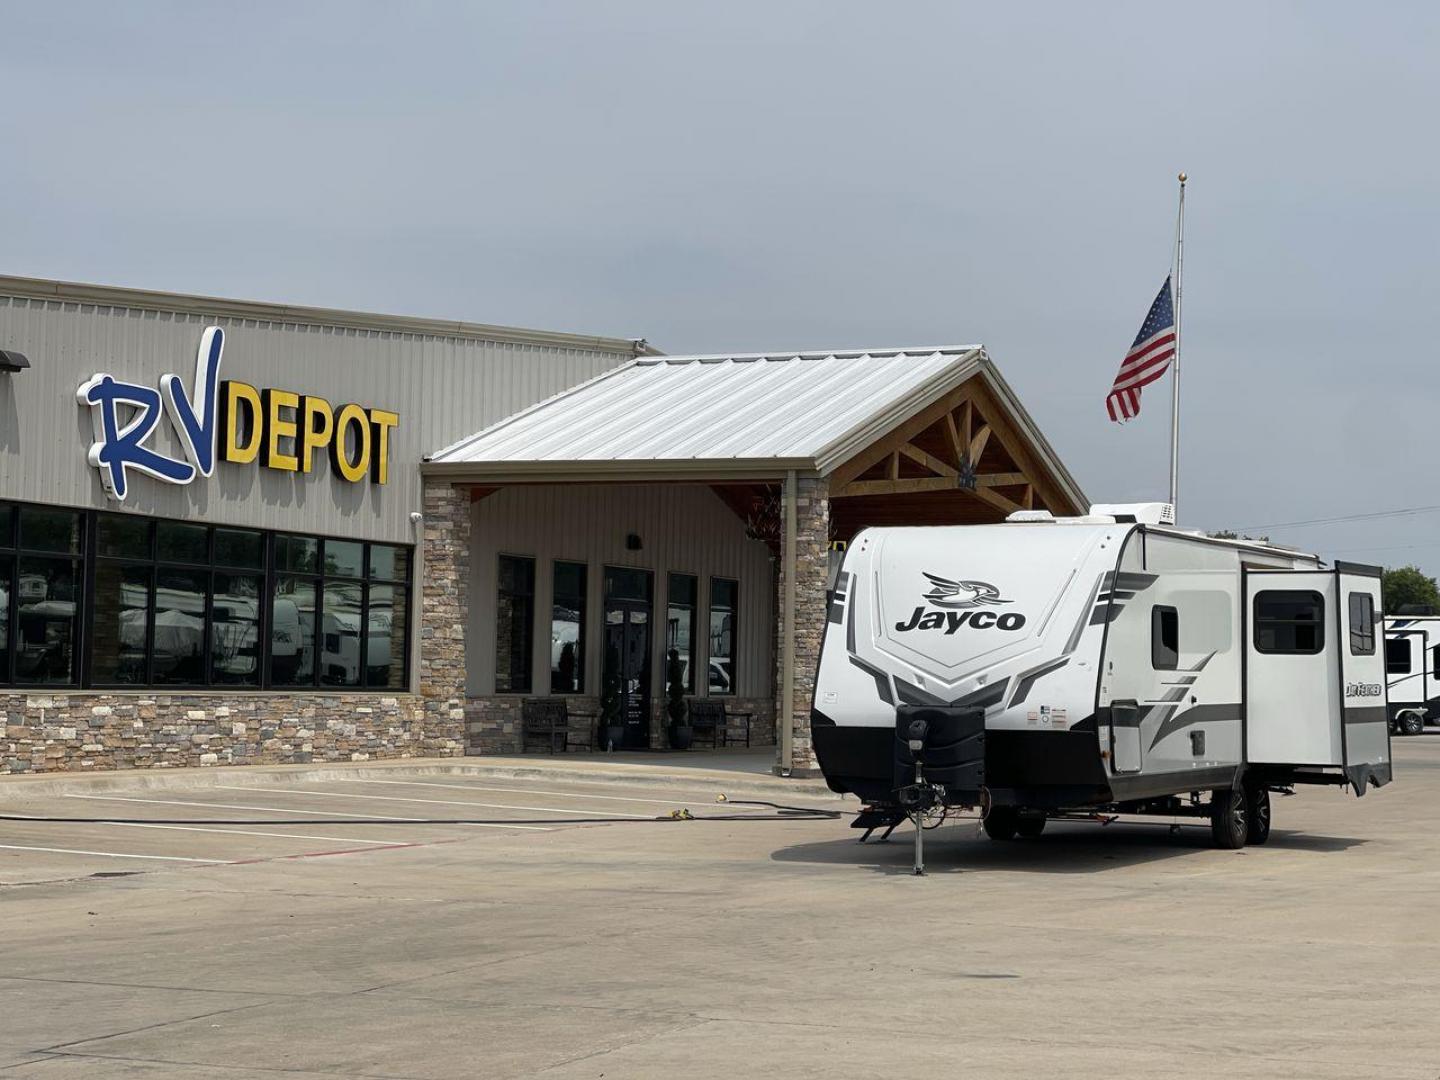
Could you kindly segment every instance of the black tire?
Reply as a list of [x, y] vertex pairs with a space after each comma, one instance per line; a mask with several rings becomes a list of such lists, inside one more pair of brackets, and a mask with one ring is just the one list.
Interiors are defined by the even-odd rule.
[[1007, 841], [1015, 838], [1019, 825], [1018, 811], [1013, 807], [991, 807], [983, 821], [983, 829], [989, 837], [996, 840]]
[[1247, 798], [1242, 788], [1216, 790], [1212, 793], [1210, 808], [1212, 838], [1216, 847], [1227, 850], [1240, 849], [1245, 845], [1248, 833]]
[[1424, 734], [1424, 720], [1422, 714], [1411, 712], [1406, 712], [1399, 717], [1399, 725], [1402, 734], [1406, 736], [1418, 736]]
[[1017, 833], [1021, 838], [1032, 839], [1039, 837], [1045, 829], [1047, 818], [1043, 812], [1031, 811], [1020, 815], [1017, 822]]
[[1246, 789], [1247, 831], [1246, 843], [1252, 845], [1262, 845], [1269, 839], [1271, 828], [1271, 803], [1269, 790], [1257, 785]]

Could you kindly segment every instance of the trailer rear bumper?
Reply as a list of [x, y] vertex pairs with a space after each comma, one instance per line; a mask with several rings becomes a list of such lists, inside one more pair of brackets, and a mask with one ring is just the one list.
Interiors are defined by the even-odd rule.
[[[985, 734], [985, 762], [983, 786], [991, 804], [1048, 808], [1107, 804], [1113, 797], [1107, 782], [1092, 721], [1086, 721], [1066, 731], [1027, 731], [988, 729]], [[812, 716], [812, 737], [815, 754], [828, 786], [839, 794], [854, 794], [866, 802], [893, 802], [896, 785], [894, 774], [894, 727], [839, 726], [819, 712]], [[978, 791], [950, 793], [955, 802], [972, 803], [978, 796]]]

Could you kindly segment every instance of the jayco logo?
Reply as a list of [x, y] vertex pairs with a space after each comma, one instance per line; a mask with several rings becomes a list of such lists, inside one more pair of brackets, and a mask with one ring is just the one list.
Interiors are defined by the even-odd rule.
[[907, 621], [894, 624], [896, 631], [943, 629], [946, 635], [953, 635], [963, 626], [981, 630], [996, 628], [1006, 631], [1017, 631], [1025, 625], [1025, 616], [1017, 611], [1000, 613], [982, 609], [1013, 603], [1001, 597], [1000, 591], [992, 584], [976, 580], [951, 580], [926, 572], [921, 572], [930, 583], [930, 589], [922, 595], [932, 606], [948, 610], [927, 611], [923, 605], [915, 608]]
[[[98, 373], [78, 387], [77, 399], [91, 408], [95, 436], [86, 456], [110, 497], [123, 502], [129, 491], [129, 470], [180, 486], [213, 474], [217, 459], [241, 465], [257, 462], [267, 468], [292, 472], [312, 472], [316, 451], [328, 451], [333, 474], [352, 483], [368, 476], [377, 484], [387, 483], [389, 431], [398, 425], [398, 414], [350, 403], [335, 407], [322, 397], [269, 388], [262, 390], [238, 380], [219, 381], [225, 331], [209, 326], [202, 335], [190, 390], [175, 373], [161, 376], [158, 390]], [[177, 459], [147, 446], [164, 410], [181, 444], [183, 459]]]

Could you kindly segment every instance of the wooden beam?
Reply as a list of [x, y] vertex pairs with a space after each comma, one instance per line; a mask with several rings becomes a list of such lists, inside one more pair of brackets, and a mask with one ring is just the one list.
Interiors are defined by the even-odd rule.
[[1027, 483], [1025, 486], [1021, 501], [1023, 508], [1028, 509], [1033, 509], [1034, 501], [1034, 485]]
[[897, 449], [890, 455], [889, 470], [889, 476], [891, 480], [899, 480], [900, 456]]
[[969, 444], [969, 459], [973, 465], [978, 464], [991, 435], [991, 428], [987, 422], [979, 428]]
[[854, 481], [838, 489], [832, 489], [829, 494], [830, 499], [837, 499], [868, 495], [893, 495], [940, 491], [961, 490], [955, 477], [919, 477], [902, 479]]
[[958, 469], [937, 458], [912, 444], [908, 443], [899, 447], [899, 453], [903, 454], [941, 476], [956, 477], [960, 474]]
[[1086, 507], [1075, 505], [1042, 467], [1037, 457], [1029, 451], [1024, 439], [1008, 418], [1004, 410], [985, 387], [977, 383], [973, 389], [973, 400], [988, 419], [995, 436], [1017, 466], [1037, 488], [1036, 494], [1053, 513], [1085, 513]]
[[[962, 443], [956, 421], [954, 412], [950, 411], [945, 414], [944, 420], [949, 443], [957, 470], [963, 466], [965, 461], [965, 448], [969, 442]], [[964, 407], [968, 409], [968, 404]]]
[[1017, 486], [1029, 483], [1029, 478], [1024, 472], [1010, 472], [1002, 473], [980, 474], [975, 477], [977, 487], [1000, 487]]
[[968, 399], [960, 405], [961, 422], [960, 427], [960, 434], [963, 446], [968, 448], [972, 435], [972, 402]]
[[1008, 514], [1023, 508], [1020, 504], [1016, 503], [995, 491], [991, 489], [977, 487], [968, 493], [985, 503]]
[[900, 425], [887, 435], [840, 465], [829, 474], [831, 487], [841, 487], [888, 457], [901, 445], [907, 443], [941, 419], [947, 413], [969, 400], [974, 391], [976, 381], [973, 377]]

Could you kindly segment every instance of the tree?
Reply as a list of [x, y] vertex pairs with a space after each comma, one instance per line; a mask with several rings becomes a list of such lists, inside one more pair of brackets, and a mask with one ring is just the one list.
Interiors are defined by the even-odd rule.
[[1269, 543], [1269, 536], [1252, 537], [1248, 535], [1242, 536], [1234, 531], [1226, 529], [1216, 531], [1207, 533], [1207, 537], [1230, 540], [1239, 540], [1252, 541], [1262, 543]]
[[1440, 612], [1440, 589], [1435, 578], [1426, 575], [1416, 566], [1411, 565], [1393, 569], [1385, 569], [1382, 578], [1382, 600], [1384, 613], [1397, 614], [1406, 606], [1419, 606], [1428, 608], [1432, 612]]

